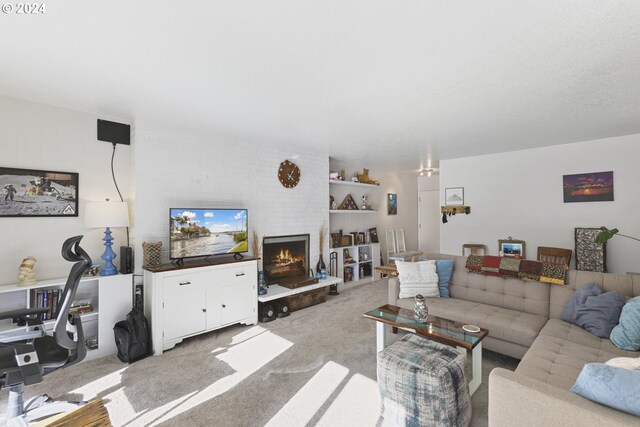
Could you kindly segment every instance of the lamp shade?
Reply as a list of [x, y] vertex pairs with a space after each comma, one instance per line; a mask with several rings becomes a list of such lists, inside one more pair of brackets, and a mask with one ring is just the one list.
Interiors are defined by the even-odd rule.
[[129, 218], [128, 207], [126, 202], [103, 201], [101, 202], [88, 202], [85, 209], [85, 225], [89, 228], [122, 227], [128, 227], [130, 223]]

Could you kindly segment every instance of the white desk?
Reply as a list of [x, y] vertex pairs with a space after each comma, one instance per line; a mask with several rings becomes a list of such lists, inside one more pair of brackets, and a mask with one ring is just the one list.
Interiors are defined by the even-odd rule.
[[304, 292], [321, 288], [333, 285], [337, 285], [343, 283], [343, 279], [338, 277], [328, 276], [326, 279], [321, 279], [318, 283], [297, 288], [292, 289], [277, 285], [272, 285], [268, 287], [268, 293], [265, 295], [258, 295], [258, 302], [266, 302], [298, 294]]

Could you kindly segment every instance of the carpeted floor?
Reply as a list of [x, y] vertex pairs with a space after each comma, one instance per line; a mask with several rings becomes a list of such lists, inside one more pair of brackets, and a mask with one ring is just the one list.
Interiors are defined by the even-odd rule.
[[[87, 400], [98, 396], [105, 399], [113, 425], [140, 426], [152, 425], [201, 426], [354, 426], [372, 427], [386, 425], [380, 417], [376, 382], [375, 323], [361, 316], [365, 312], [387, 302], [386, 280], [339, 289], [340, 296], [329, 296], [326, 303], [299, 311], [270, 323], [253, 326], [235, 326], [189, 339], [161, 356], [150, 357], [131, 365], [122, 364], [115, 356], [86, 362], [48, 375], [43, 383], [26, 388], [26, 397], [45, 392], [58, 399]], [[514, 370], [517, 360], [485, 350], [483, 360], [483, 383], [473, 397], [473, 426], [487, 426], [487, 376], [492, 368], [499, 366]], [[4, 412], [8, 393], [4, 389], [0, 394], [0, 411]]]

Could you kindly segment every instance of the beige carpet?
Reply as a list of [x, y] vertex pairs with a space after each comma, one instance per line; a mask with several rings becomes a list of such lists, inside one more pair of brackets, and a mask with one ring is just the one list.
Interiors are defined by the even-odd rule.
[[[187, 340], [161, 356], [150, 357], [131, 365], [122, 364], [115, 356], [87, 362], [48, 375], [43, 383], [26, 388], [26, 397], [45, 392], [56, 398], [78, 400], [102, 397], [105, 401], [114, 425], [139, 426], [147, 425], [206, 426], [354, 426], [370, 427], [386, 425], [378, 415], [378, 400], [376, 384], [375, 323], [363, 318], [361, 313], [386, 303], [386, 280], [340, 289], [341, 295], [328, 298], [326, 303], [292, 313], [289, 317], [256, 326], [234, 326]], [[492, 368], [499, 366], [514, 369], [518, 361], [486, 350], [483, 362], [483, 383], [473, 397], [473, 426], [487, 426], [487, 375]], [[0, 411], [4, 412], [7, 398], [6, 389], [0, 392]]]

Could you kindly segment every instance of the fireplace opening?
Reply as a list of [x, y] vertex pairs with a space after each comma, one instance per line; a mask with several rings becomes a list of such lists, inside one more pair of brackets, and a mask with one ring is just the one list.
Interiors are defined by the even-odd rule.
[[263, 267], [265, 279], [268, 284], [278, 283], [282, 279], [300, 277], [306, 277], [309, 269], [309, 234], [300, 235], [265, 237], [263, 239]]

